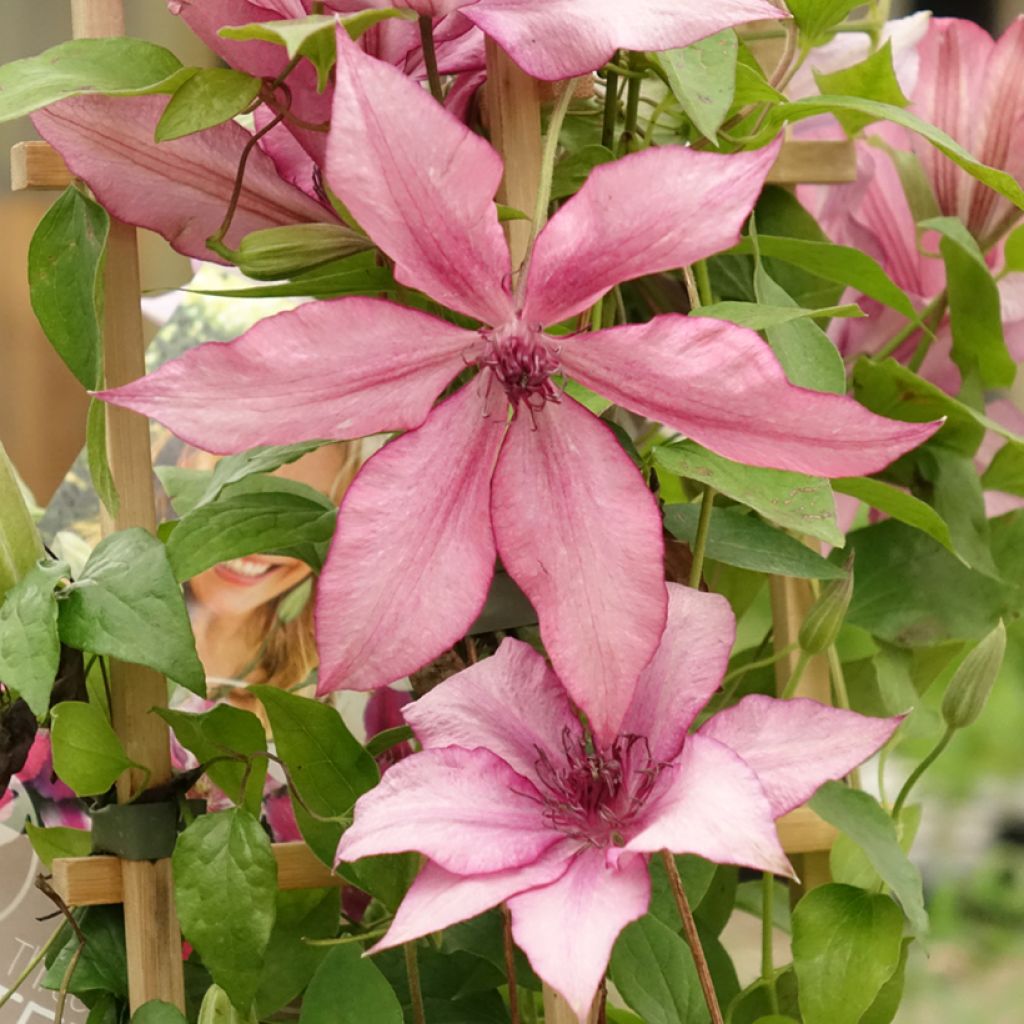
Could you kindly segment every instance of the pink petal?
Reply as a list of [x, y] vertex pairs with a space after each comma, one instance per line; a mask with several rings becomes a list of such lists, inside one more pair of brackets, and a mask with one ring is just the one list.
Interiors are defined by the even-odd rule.
[[613, 740], [632, 696], [639, 673], [651, 657], [664, 628], [667, 599], [664, 583], [662, 525], [657, 505], [640, 474], [606, 426], [566, 395], [559, 404], [550, 403], [532, 416], [523, 408], [514, 420], [495, 475], [492, 501], [495, 535], [502, 562], [538, 610], [544, 642], [556, 672], [575, 701], [585, 710], [599, 741]]
[[763, 186], [763, 182], [778, 153], [778, 143], [758, 151], [728, 155], [698, 152], [681, 146], [656, 147], [595, 168], [579, 192], [558, 211], [538, 237], [527, 280], [525, 319], [545, 325], [553, 324], [583, 311], [617, 283], [647, 274], [682, 267], [733, 245]]
[[667, 763], [678, 756], [689, 726], [717, 688], [726, 669], [735, 634], [735, 621], [729, 602], [719, 595], [702, 592], [673, 583], [668, 583], [668, 617], [662, 640], [651, 661], [642, 671], [629, 709], [621, 727], [622, 733], [646, 736], [653, 760]]
[[769, 801], [752, 768], [727, 746], [700, 733], [687, 737], [679, 762], [665, 772], [663, 786], [645, 810], [641, 828], [624, 847], [625, 851], [652, 852], [667, 848], [675, 853], [692, 853], [717, 863], [736, 864], [792, 877], [792, 869], [779, 843]]
[[755, 332], [719, 321], [668, 314], [642, 324], [627, 325], [567, 340], [560, 355], [564, 369], [583, 384], [620, 405], [676, 429], [719, 454], [743, 463], [830, 477], [866, 475], [879, 470], [932, 435], [941, 423], [903, 423], [876, 416], [849, 397], [812, 391], [791, 385], [770, 348]]
[[589, 847], [582, 850], [558, 880], [546, 886], [532, 889], [508, 900], [514, 938], [541, 979], [561, 994], [581, 1020], [585, 1018], [605, 974], [615, 940], [623, 928], [646, 913], [650, 895], [650, 885], [645, 857], [623, 857], [617, 867], [606, 866], [603, 850]]
[[571, 862], [570, 843], [557, 842], [532, 863], [502, 871], [465, 876], [451, 873], [431, 861], [427, 861], [406, 895], [387, 934], [370, 952], [376, 952], [402, 944], [481, 914], [519, 893], [551, 883], [564, 874]]
[[405, 717], [425, 748], [454, 745], [466, 747], [483, 746], [495, 752], [519, 773], [532, 780], [537, 759], [544, 753], [557, 763], [564, 759], [563, 733], [575, 738], [581, 734], [581, 726], [572, 712], [565, 689], [543, 659], [530, 645], [507, 637], [494, 655], [455, 675], [405, 709]]
[[465, 8], [464, 14], [498, 42], [526, 72], [541, 79], [558, 80], [591, 72], [607, 62], [617, 48], [644, 51], [682, 47], [730, 26], [757, 19], [778, 19], [788, 15], [766, 0], [718, 0], [713, 5], [703, 0], [514, 0], [481, 0]]
[[395, 276], [400, 282], [422, 290], [441, 303], [494, 325], [511, 317], [512, 307], [506, 285], [510, 275], [509, 255], [493, 201], [502, 173], [502, 162], [491, 146], [444, 110], [422, 88], [395, 68], [366, 56], [339, 27], [337, 77], [326, 170], [331, 187], [381, 249], [396, 261]]
[[752, 695], [709, 719], [697, 735], [714, 739], [736, 752], [754, 771], [771, 804], [772, 817], [777, 818], [807, 801], [824, 782], [839, 779], [880, 749], [901, 723], [902, 718], [873, 718], [830, 707], [805, 699], [783, 701], [761, 695]]
[[[232, 40], [219, 36], [222, 27], [271, 22], [279, 19], [274, 12], [243, 0], [175, 0], [177, 11], [193, 32], [216, 54], [232, 67], [253, 76], [274, 79], [283, 71], [289, 60], [285, 47], [268, 42]], [[330, 119], [332, 93], [329, 86], [323, 94], [317, 92], [315, 68], [304, 59], [288, 76], [287, 82], [291, 100], [289, 110], [297, 118], [311, 124], [322, 124]], [[288, 128], [317, 164], [323, 165], [327, 137], [326, 133], [303, 129], [292, 125]]]
[[489, 510], [491, 476], [506, 424], [482, 417], [480, 398], [471, 384], [435, 408], [422, 427], [393, 441], [369, 460], [345, 495], [332, 547], [318, 587], [316, 622], [321, 665], [319, 694], [340, 688], [369, 690], [392, 682], [439, 656], [464, 634], [484, 605], [493, 573], [495, 550]]
[[[112, 97], [91, 95], [66, 99], [34, 114], [33, 122], [44, 139], [60, 152], [74, 175], [86, 181], [102, 204], [119, 219], [160, 233], [181, 253], [207, 260], [218, 260], [206, 246], [206, 239], [220, 227], [233, 189], [240, 155], [251, 135], [232, 121], [196, 134], [163, 143], [154, 142], [154, 128], [167, 102], [166, 96]], [[257, 149], [249, 157], [242, 196], [225, 243], [232, 247], [250, 231], [300, 222], [337, 222], [335, 215], [279, 177], [271, 159]]]
[[444, 386], [464, 367], [463, 352], [479, 341], [476, 335], [423, 313], [373, 298], [352, 297], [306, 304], [261, 321], [234, 342], [202, 344], [136, 382], [99, 395], [106, 400], [155, 418], [192, 445], [219, 453], [241, 451], [260, 444], [285, 444], [314, 438], [353, 439], [388, 429], [409, 429], [421, 425]]
[[562, 836], [544, 820], [542, 800], [535, 787], [491, 752], [482, 748], [471, 750], [452, 747], [417, 753], [388, 769], [377, 786], [356, 801], [353, 825], [342, 835], [336, 859], [350, 861], [377, 854], [419, 851], [447, 870], [462, 875], [500, 871], [532, 864]]
[[[271, 158], [280, 177], [301, 190], [312, 198], [317, 199], [316, 171], [318, 167], [296, 138], [283, 123], [279, 123], [260, 138], [258, 145]], [[260, 131], [267, 127], [275, 116], [273, 111], [263, 103], [253, 113], [255, 130]]]

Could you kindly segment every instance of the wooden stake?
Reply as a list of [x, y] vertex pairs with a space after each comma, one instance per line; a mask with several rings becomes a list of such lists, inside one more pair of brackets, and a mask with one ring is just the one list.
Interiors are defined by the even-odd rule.
[[[156, 998], [185, 1010], [180, 931], [176, 917], [170, 859], [153, 862], [121, 860], [128, 968], [129, 999], [132, 1010]], [[136, 231], [130, 226], [112, 220], [108, 246], [105, 275], [104, 363], [107, 387], [116, 387], [135, 379], [145, 372]], [[114, 661], [111, 665], [111, 708], [113, 724], [129, 757], [149, 771], [148, 783], [157, 785], [171, 777], [169, 737], [166, 724], [150, 710], [166, 704], [166, 685], [162, 677], [148, 668]], [[148, 420], [126, 410], [108, 407], [108, 443], [112, 473], [122, 501], [113, 528], [141, 527], [155, 533], [156, 523]], [[73, 32], [76, 38], [110, 37], [124, 34], [124, 14], [121, 0], [71, 0]], [[146, 774], [136, 770], [125, 773], [117, 782], [118, 800], [130, 800]]]
[[[579, 1024], [579, 1019], [561, 996], [552, 989], [545, 985], [543, 991], [543, 1000], [545, 1016], [545, 1024]], [[597, 1024], [600, 1014], [600, 999], [598, 999], [585, 1018], [585, 1024]], [[570, 941], [568, 934], [565, 941]]]
[[[505, 175], [498, 197], [500, 202], [532, 216], [540, 181], [542, 144], [539, 83], [520, 69], [494, 41], [488, 38], [486, 42], [487, 65], [486, 106], [491, 141], [505, 162]], [[518, 272], [526, 255], [532, 226], [529, 220], [519, 220], [506, 223], [514, 272]]]
[[[788, 646], [797, 639], [802, 622], [815, 597], [809, 581], [791, 578], [771, 577], [770, 587], [774, 633], [774, 646], [776, 651]], [[820, 834], [821, 846], [816, 849], [797, 851], [789, 846], [785, 847], [801, 880], [801, 884], [792, 883], [791, 899], [794, 903], [807, 891], [830, 881], [829, 852], [832, 836]], [[810, 698], [824, 704], [831, 704], [831, 688], [827, 657], [823, 654], [813, 657], [808, 663], [793, 696]], [[799, 653], [795, 651], [776, 662], [776, 680], [779, 693], [784, 688], [794, 669]]]

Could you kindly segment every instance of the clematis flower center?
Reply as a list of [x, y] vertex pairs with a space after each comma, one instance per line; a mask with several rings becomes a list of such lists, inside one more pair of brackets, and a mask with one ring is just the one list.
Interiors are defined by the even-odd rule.
[[548, 754], [539, 749], [535, 769], [544, 789], [542, 796], [545, 817], [553, 827], [571, 837], [601, 848], [624, 843], [625, 830], [650, 797], [665, 764], [653, 759], [646, 737], [630, 734], [619, 736], [608, 749], [601, 751], [589, 749], [584, 737], [574, 737], [568, 728], [563, 731], [562, 738], [565, 762], [554, 763]]
[[504, 390], [515, 411], [522, 403], [532, 412], [540, 411], [547, 402], [560, 402], [562, 392], [549, 378], [561, 368], [557, 349], [551, 345], [538, 324], [525, 324], [519, 317], [497, 328], [480, 330], [485, 349], [476, 362], [480, 367], [489, 371]]

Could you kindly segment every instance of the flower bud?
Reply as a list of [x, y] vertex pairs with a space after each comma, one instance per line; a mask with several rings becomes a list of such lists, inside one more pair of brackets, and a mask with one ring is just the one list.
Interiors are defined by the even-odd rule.
[[243, 236], [236, 252], [230, 254], [244, 274], [257, 279], [284, 277], [371, 248], [370, 244], [365, 237], [340, 224], [310, 223], [260, 229]]
[[18, 476], [7, 456], [4, 446], [0, 443], [0, 604], [6, 594], [33, 566], [45, 554], [22, 491]]
[[970, 725], [979, 717], [1002, 665], [1006, 644], [1006, 633], [1004, 624], [1000, 621], [996, 628], [977, 644], [956, 670], [946, 690], [941, 707], [943, 719], [951, 729], [959, 729]]
[[847, 612], [853, 593], [852, 555], [845, 568], [845, 576], [829, 583], [809, 610], [801, 626], [798, 636], [798, 642], [802, 650], [811, 655], [817, 655], [833, 644], [838, 636]]

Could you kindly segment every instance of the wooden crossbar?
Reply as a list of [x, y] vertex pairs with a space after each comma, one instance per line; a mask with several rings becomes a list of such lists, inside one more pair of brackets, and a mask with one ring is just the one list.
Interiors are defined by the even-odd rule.
[[[855, 150], [851, 141], [812, 141], [790, 140], [784, 143], [767, 179], [768, 184], [789, 185], [804, 183], [831, 184], [850, 182], [856, 178]], [[44, 141], [20, 142], [12, 148], [11, 159], [12, 190], [61, 190], [71, 183], [72, 177], [61, 156]]]

